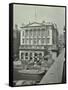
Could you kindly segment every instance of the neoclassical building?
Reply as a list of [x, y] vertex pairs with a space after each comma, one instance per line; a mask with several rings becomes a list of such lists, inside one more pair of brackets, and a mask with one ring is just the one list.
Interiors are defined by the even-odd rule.
[[58, 37], [58, 33], [56, 24], [49, 23], [45, 23], [44, 21], [41, 23], [36, 22], [30, 23], [21, 27], [20, 34], [20, 40], [19, 55], [19, 59], [24, 60], [28, 60], [35, 59], [41, 56], [44, 56], [45, 52], [44, 54], [45, 50], [45, 49], [47, 46], [49, 50], [53, 49], [57, 49], [56, 48]]

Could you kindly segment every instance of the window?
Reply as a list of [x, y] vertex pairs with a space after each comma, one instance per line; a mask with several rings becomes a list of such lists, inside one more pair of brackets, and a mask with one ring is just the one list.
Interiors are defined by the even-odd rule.
[[32, 53], [30, 53], [30, 57], [32, 57]]
[[31, 38], [32, 34], [32, 29], [31, 29], [29, 34]]
[[45, 30], [44, 27], [41, 31], [41, 36], [42, 38], [45, 34]]
[[21, 53], [21, 59], [24, 59], [24, 53]]
[[29, 44], [29, 39], [27, 37], [25, 40], [25, 44]]
[[28, 53], [25, 53], [25, 56], [28, 56]]
[[33, 39], [29, 39], [29, 44], [31, 44], [32, 40]]
[[27, 38], [28, 34], [28, 30], [25, 30], [25, 35]]
[[49, 42], [50, 38], [47, 38], [46, 43], [48, 44], [50, 41]]
[[37, 31], [37, 35], [39, 38], [40, 34], [40, 29], [38, 29]]
[[25, 59], [28, 59], [28, 53], [25, 53]]
[[47, 34], [49, 37], [49, 30], [47, 30]]
[[25, 44], [27, 44], [27, 39], [25, 39]]
[[23, 37], [24, 35], [24, 30], [22, 33]]
[[33, 43], [36, 44], [36, 39], [34, 37]]
[[34, 28], [33, 33], [33, 37], [37, 36], [36, 35], [36, 30]]
[[44, 44], [45, 41], [43, 37], [41, 40], [42, 45], [43, 44]]
[[30, 57], [30, 60], [32, 60], [32, 57]]
[[32, 58], [32, 53], [30, 53], [29, 58], [30, 56], [30, 60], [32, 60], [33, 56]]
[[37, 38], [37, 44], [39, 44], [39, 40], [41, 39]]
[[22, 39], [22, 43], [24, 43], [24, 39]]
[[34, 59], [34, 62], [38, 61], [37, 60], [36, 56]]
[[37, 56], [37, 53], [35, 53], [34, 56]]
[[39, 56], [42, 56], [42, 53], [39, 53]]
[[25, 57], [25, 59], [28, 59], [28, 57]]
[[42, 57], [42, 52], [40, 52], [39, 54], [39, 58], [41, 61]]

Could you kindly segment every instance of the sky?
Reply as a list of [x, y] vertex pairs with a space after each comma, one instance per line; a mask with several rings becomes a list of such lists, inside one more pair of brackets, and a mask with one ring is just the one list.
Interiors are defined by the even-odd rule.
[[23, 24], [25, 24], [25, 25], [29, 23], [30, 21], [31, 23], [35, 21], [38, 22], [40, 22], [41, 24], [42, 21], [56, 23], [57, 24], [58, 32], [61, 33], [63, 32], [63, 28], [65, 25], [65, 8], [63, 7], [52, 7], [48, 6], [50, 7], [46, 6], [39, 6], [25, 5], [14, 4], [13, 11], [13, 25], [15, 26], [16, 23], [19, 27], [20, 26]]

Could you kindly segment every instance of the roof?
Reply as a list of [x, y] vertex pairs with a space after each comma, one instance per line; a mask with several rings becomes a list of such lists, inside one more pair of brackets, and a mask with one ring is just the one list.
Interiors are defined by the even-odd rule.
[[53, 23], [49, 22], [45, 22], [43, 21], [42, 23], [34, 22], [28, 24], [21, 27], [22, 28], [31, 27], [36, 26], [34, 27], [39, 26], [44, 26], [49, 25], [53, 25]]

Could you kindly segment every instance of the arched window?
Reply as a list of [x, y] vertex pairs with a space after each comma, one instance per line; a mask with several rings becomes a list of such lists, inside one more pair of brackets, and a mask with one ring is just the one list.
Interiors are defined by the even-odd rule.
[[24, 35], [24, 30], [22, 33], [23, 37]]
[[22, 43], [24, 44], [24, 39], [22, 39]]

